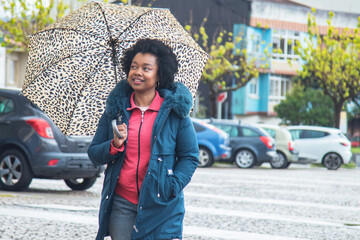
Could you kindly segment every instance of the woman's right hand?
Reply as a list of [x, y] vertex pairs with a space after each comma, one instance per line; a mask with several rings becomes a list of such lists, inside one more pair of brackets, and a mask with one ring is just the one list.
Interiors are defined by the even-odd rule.
[[124, 123], [120, 125], [117, 125], [117, 127], [120, 133], [120, 134], [124, 137], [122, 138], [121, 139], [117, 137], [115, 133], [114, 134], [114, 141], [113, 143], [115, 148], [117, 148], [121, 147], [126, 140], [127, 138], [127, 125]]

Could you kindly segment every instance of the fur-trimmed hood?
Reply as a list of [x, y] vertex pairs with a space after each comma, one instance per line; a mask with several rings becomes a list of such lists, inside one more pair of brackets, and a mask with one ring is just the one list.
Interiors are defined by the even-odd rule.
[[[168, 107], [172, 109], [179, 117], [183, 118], [189, 115], [192, 107], [193, 101], [192, 95], [188, 88], [183, 84], [179, 82], [173, 82], [168, 89], [159, 89], [158, 91], [160, 96], [164, 98], [164, 101], [162, 107]], [[112, 116], [116, 115], [121, 108], [126, 108], [130, 106], [130, 97], [133, 91], [133, 90], [126, 80], [121, 80], [110, 93], [106, 102], [106, 106], [105, 111], [107, 115]]]

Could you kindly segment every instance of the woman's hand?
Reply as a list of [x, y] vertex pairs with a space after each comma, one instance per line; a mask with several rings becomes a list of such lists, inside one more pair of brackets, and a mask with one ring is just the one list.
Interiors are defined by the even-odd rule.
[[117, 125], [117, 127], [120, 133], [123, 137], [122, 139], [121, 137], [121, 139], [117, 137], [115, 133], [114, 134], [114, 141], [113, 143], [115, 148], [117, 148], [121, 147], [124, 142], [126, 141], [127, 137], [127, 125], [124, 123], [120, 125]]

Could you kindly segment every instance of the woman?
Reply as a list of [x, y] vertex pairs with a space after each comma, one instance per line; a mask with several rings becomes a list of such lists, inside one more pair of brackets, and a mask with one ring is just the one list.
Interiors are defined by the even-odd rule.
[[[191, 120], [188, 115], [192, 107], [192, 96], [190, 92], [182, 83], [174, 82], [174, 75], [177, 71], [178, 62], [175, 55], [169, 47], [158, 40], [141, 39], [133, 47], [125, 51], [121, 62], [122, 68], [127, 76], [127, 80], [120, 81], [110, 94], [107, 100], [106, 109], [99, 122], [95, 136], [88, 150], [89, 157], [94, 164], [107, 164], [103, 186], [99, 217], [99, 227], [97, 239], [102, 239], [109, 233], [112, 239], [182, 239], [182, 224], [184, 216], [184, 200], [182, 190], [189, 183], [198, 163], [198, 146], [194, 129]], [[113, 132], [110, 121], [120, 116], [122, 123], [117, 127], [123, 138], [118, 138]]]

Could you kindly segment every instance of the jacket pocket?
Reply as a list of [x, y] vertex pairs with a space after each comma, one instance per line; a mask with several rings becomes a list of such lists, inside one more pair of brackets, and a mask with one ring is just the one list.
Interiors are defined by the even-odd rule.
[[173, 155], [169, 156], [166, 156], [158, 157], [158, 166], [157, 195], [157, 201], [160, 202], [166, 202], [170, 200], [173, 196], [172, 182], [173, 180], [173, 169], [170, 167], [168, 167], [168, 164], [172, 162], [169, 158], [173, 157]]

